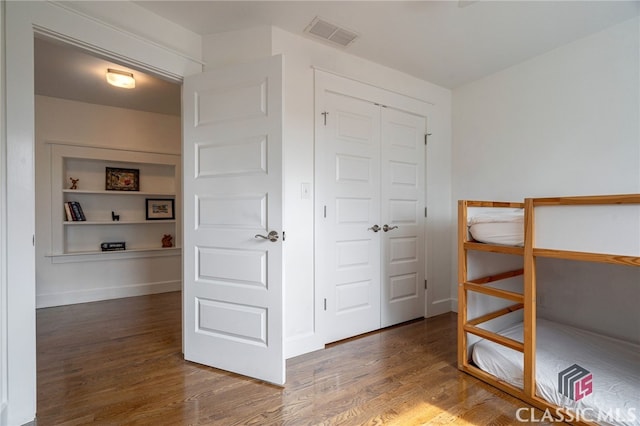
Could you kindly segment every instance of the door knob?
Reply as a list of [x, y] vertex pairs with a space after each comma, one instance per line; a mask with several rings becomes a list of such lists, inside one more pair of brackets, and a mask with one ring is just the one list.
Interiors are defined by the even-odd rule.
[[391, 226], [391, 227], [386, 224], [385, 223], [382, 228], [384, 232], [387, 232], [392, 230], [398, 228], [398, 226]]
[[378, 232], [381, 228], [376, 224], [374, 225], [372, 225], [374, 226], [367, 229], [369, 230], [373, 230], [373, 232]]
[[279, 238], [278, 232], [274, 230], [274, 231], [269, 232], [267, 236], [262, 235], [258, 234], [255, 235], [254, 238], [261, 238], [267, 240], [267, 239], [272, 242], [276, 242]]

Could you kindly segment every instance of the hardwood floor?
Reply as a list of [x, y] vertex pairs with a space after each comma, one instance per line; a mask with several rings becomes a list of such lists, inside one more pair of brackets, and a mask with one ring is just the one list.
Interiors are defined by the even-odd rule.
[[[519, 424], [515, 411], [528, 405], [456, 369], [456, 315], [451, 313], [394, 327], [330, 345], [325, 349], [291, 359], [287, 361], [287, 385], [282, 388], [223, 371], [183, 361], [181, 353], [181, 293], [166, 293], [154, 295], [37, 310], [38, 386], [37, 422], [39, 426], [96, 424], [109, 425], [399, 425], [446, 424], [497, 425]], [[538, 419], [543, 414], [536, 410]]]

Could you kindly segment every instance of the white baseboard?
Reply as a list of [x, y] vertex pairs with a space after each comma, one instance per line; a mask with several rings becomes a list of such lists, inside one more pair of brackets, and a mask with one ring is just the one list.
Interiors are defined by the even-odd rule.
[[285, 358], [288, 359], [324, 348], [325, 346], [319, 338], [317, 333], [308, 333], [303, 335], [299, 335], [285, 340]]
[[443, 299], [432, 302], [427, 308], [427, 317], [432, 317], [446, 313], [451, 311], [451, 298], [446, 298], [448, 299]]
[[36, 308], [41, 308], [66, 305], [129, 297], [160, 293], [178, 291], [182, 288], [182, 281], [168, 281], [164, 282], [146, 283], [115, 287], [103, 288], [56, 293], [36, 295]]
[[8, 426], [7, 419], [7, 403], [3, 401], [0, 405], [0, 426]]
[[457, 298], [455, 299], [451, 299], [451, 311], [457, 313], [458, 311], [458, 300]]

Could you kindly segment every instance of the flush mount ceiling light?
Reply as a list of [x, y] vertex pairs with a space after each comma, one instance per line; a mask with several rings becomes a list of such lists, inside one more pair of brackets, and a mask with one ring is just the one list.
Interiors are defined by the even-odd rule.
[[315, 17], [314, 19], [305, 30], [305, 32], [329, 42], [345, 47], [349, 46], [358, 36], [358, 34], [334, 24], [330, 23], [325, 20], [318, 17]]
[[106, 75], [106, 79], [108, 83], [114, 86], [124, 88], [130, 89], [135, 88], [135, 80], [132, 73], [114, 69], [108, 69]]

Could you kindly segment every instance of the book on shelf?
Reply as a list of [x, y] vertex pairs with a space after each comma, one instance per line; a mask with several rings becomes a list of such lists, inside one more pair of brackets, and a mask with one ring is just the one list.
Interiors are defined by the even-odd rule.
[[86, 218], [79, 202], [75, 201], [70, 201], [65, 203], [65, 212], [67, 216], [67, 220], [76, 221], [86, 221]]
[[70, 203], [65, 202], [64, 205], [65, 212], [67, 221], [72, 221], [74, 220], [71, 211], [69, 204]]

